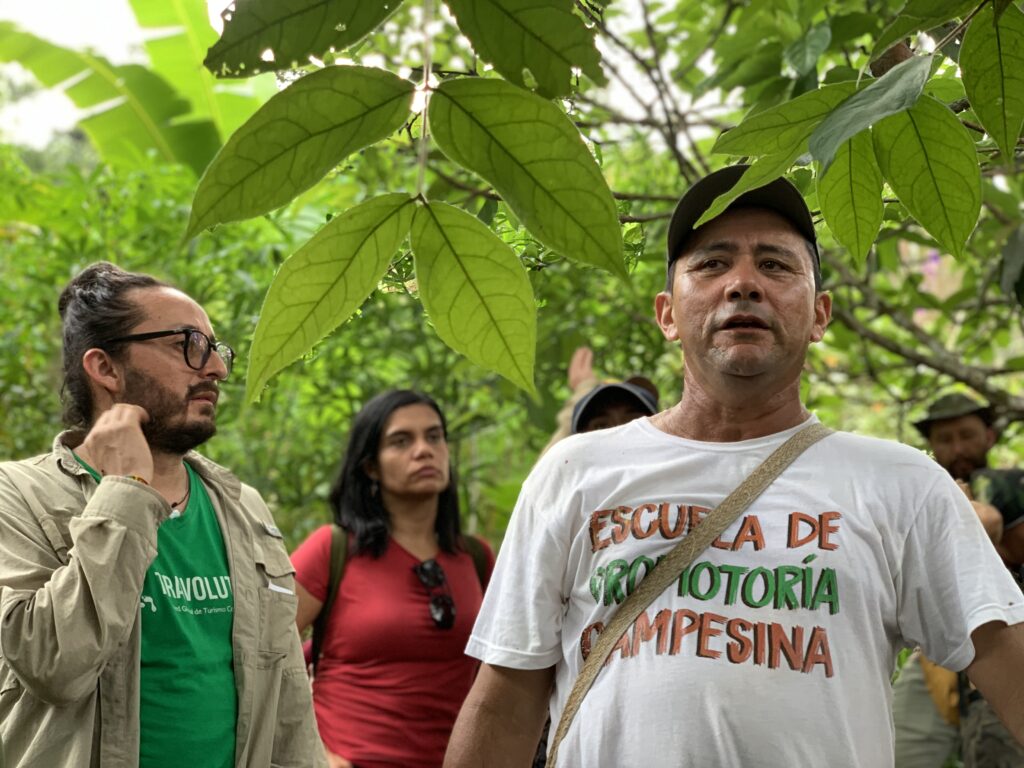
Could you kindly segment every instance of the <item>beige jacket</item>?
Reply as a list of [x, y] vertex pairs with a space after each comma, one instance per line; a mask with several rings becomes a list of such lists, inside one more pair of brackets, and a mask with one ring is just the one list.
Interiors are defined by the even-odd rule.
[[[157, 527], [171, 513], [168, 503], [151, 488], [126, 478], [109, 477], [99, 487], [69, 452], [83, 436], [65, 432], [56, 438], [52, 452], [26, 461], [0, 463], [0, 738], [8, 768], [127, 768], [139, 765], [140, 599], [145, 574], [156, 553]], [[234, 595], [233, 649], [237, 698], [236, 765], [256, 768], [326, 766], [326, 758], [315, 725], [309, 686], [295, 623], [296, 597], [268, 589], [269, 580], [294, 590], [293, 570], [280, 534], [259, 494], [226, 470], [193, 452], [185, 457], [207, 484], [224, 538]]]

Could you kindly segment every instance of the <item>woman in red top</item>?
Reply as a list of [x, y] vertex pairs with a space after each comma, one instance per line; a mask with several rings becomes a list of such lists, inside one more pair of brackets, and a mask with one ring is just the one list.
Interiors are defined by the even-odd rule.
[[[483, 588], [472, 558], [463, 548], [460, 532], [457, 493], [450, 466], [445, 418], [432, 398], [409, 390], [393, 390], [371, 399], [355, 418], [340, 472], [328, 497], [336, 521], [349, 535], [349, 555], [330, 617], [312, 690], [318, 726], [333, 768], [440, 767], [454, 721], [476, 673], [477, 662], [463, 652], [482, 599]], [[316, 530], [293, 554], [299, 602], [297, 620], [300, 633], [317, 618], [328, 593], [331, 526]], [[488, 578], [495, 558], [487, 547]]]

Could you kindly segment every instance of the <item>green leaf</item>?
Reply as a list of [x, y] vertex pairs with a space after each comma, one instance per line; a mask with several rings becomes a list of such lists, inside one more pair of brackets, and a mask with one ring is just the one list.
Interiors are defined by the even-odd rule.
[[746, 192], [768, 184], [783, 175], [795, 162], [803, 152], [802, 146], [798, 146], [787, 153], [781, 153], [760, 157], [745, 171], [732, 189], [716, 198], [714, 202], [695, 224], [694, 229], [723, 213], [736, 199]]
[[525, 88], [524, 69], [531, 72], [541, 94], [550, 97], [567, 96], [572, 92], [573, 68], [578, 69], [596, 83], [604, 84], [606, 79], [600, 65], [600, 55], [594, 43], [594, 32], [575, 14], [571, 0], [447, 0], [447, 4], [456, 17], [461, 31], [469, 39], [478, 55], [491, 64], [508, 80]]
[[981, 204], [981, 178], [973, 140], [966, 129], [946, 106], [926, 95], [912, 109], [890, 116], [873, 127], [872, 132], [876, 156], [884, 177], [906, 207], [936, 241], [958, 257], [963, 254], [963, 248], [977, 221]]
[[485, 225], [490, 226], [498, 210], [498, 204], [496, 200], [490, 197], [485, 200], [477, 214], [477, 218]]
[[596, 162], [570, 119], [554, 104], [507, 82], [495, 79], [465, 78], [446, 81], [433, 93], [428, 111], [431, 130], [437, 144], [449, 158], [484, 178], [500, 193], [506, 204], [540, 242], [564, 255], [625, 276], [622, 239], [615, 202]]
[[272, 98], [230, 138], [205, 173], [196, 192], [186, 239], [210, 226], [263, 214], [286, 203], [318, 181], [346, 156], [387, 136], [399, 128], [409, 115], [414, 84], [383, 70], [356, 66], [332, 66], [307, 75]]
[[876, 14], [861, 12], [852, 12], [847, 14], [832, 15], [830, 19], [830, 25], [832, 33], [832, 40], [830, 45], [832, 50], [840, 50], [845, 43], [852, 41], [861, 36], [877, 32], [882, 23]]
[[380, 282], [402, 242], [408, 234], [414, 211], [414, 199], [402, 194], [391, 194], [369, 200], [335, 217], [312, 238], [282, 264], [265, 298], [254, 335], [247, 375], [247, 399], [254, 402], [272, 376], [306, 353], [352, 315]]
[[[860, 70], [844, 65], [836, 65], [827, 71], [823, 78], [823, 83], [828, 84], [834, 84], [846, 81], [858, 81], [861, 76]], [[867, 81], [870, 82], [870, 77]]]
[[748, 117], [736, 127], [721, 135], [712, 148], [712, 152], [740, 156], [757, 156], [791, 151], [794, 146], [803, 144], [817, 125], [837, 106], [856, 91], [854, 83], [845, 82], [822, 87], [780, 105]]
[[884, 210], [881, 197], [883, 182], [882, 175], [877, 163], [870, 134], [864, 130], [839, 147], [833, 163], [824, 175], [819, 174], [817, 184], [818, 200], [825, 220], [836, 239], [859, 261], [863, 261], [870, 249], [881, 226]]
[[164, 0], [160, 3], [149, 0], [130, 0], [137, 22], [148, 33], [144, 45], [154, 72], [162, 77], [179, 93], [191, 102], [193, 116], [212, 120], [223, 142], [276, 90], [273, 75], [265, 75], [260, 81], [228, 86], [218, 83], [212, 75], [200, 67], [207, 50], [218, 38], [209, 21], [207, 5], [204, 0]]
[[962, 81], [956, 74], [955, 69], [952, 73], [938, 77], [931, 77], [925, 85], [924, 92], [944, 103], [950, 104], [966, 97]]
[[536, 343], [536, 309], [531, 285], [525, 270], [513, 251], [474, 216], [445, 203], [430, 203], [417, 209], [412, 226], [412, 243], [420, 298], [440, 338], [452, 348], [477, 364], [494, 371], [530, 393], [536, 394], [533, 378]]
[[915, 56], [902, 62], [864, 89], [851, 96], [830, 114], [815, 130], [808, 141], [811, 155], [822, 164], [822, 173], [827, 171], [838, 147], [856, 134], [888, 116], [912, 107], [920, 97], [929, 75], [932, 62], [932, 56]]
[[189, 104], [159, 76], [138, 65], [115, 66], [103, 57], [62, 48], [18, 29], [13, 24], [0, 22], [0, 62], [16, 61], [29, 71], [46, 87], [58, 87], [80, 109], [90, 111], [91, 116], [78, 124], [86, 133], [102, 158], [113, 163], [135, 163], [148, 152], [153, 151], [164, 161], [185, 163], [199, 174], [216, 151], [218, 140], [213, 124], [205, 120], [179, 121], [189, 113]]
[[1000, 284], [1002, 290], [1007, 296], [1016, 298], [1019, 304], [1024, 305], [1024, 224], [1020, 224], [1007, 240], [1002, 253], [1002, 258]]
[[784, 60], [792, 66], [798, 76], [803, 76], [814, 70], [820, 56], [827, 50], [831, 40], [831, 30], [828, 24], [821, 24], [808, 31], [807, 35], [791, 44], [784, 52]]
[[960, 59], [963, 84], [970, 103], [980, 122], [999, 147], [1005, 158], [1012, 160], [1024, 120], [1024, 14], [1011, 4], [1005, 11], [997, 25], [992, 7], [986, 7], [972, 21], [965, 36]]
[[247, 77], [260, 72], [284, 69], [307, 63], [310, 56], [321, 57], [332, 49], [341, 50], [354, 44], [386, 20], [401, 5], [401, 0], [364, 1], [350, 0], [238, 0], [221, 14], [225, 24], [222, 37], [209, 51], [204, 64], [215, 76], [223, 78]]
[[951, 19], [960, 17], [972, 10], [977, 4], [977, 0], [909, 0], [897, 17], [882, 33], [871, 52], [871, 59], [874, 60], [883, 54], [894, 44], [914, 33], [931, 29]]
[[719, 87], [726, 92], [736, 87], [754, 85], [780, 74], [781, 69], [782, 49], [781, 45], [775, 42], [769, 42], [759, 46], [754, 50], [730, 65], [721, 67], [713, 76], [702, 79], [693, 89], [694, 95], [699, 96]]
[[1013, 2], [1013, 0], [994, 0], [994, 11], [996, 24], [998, 23], [1006, 10]]

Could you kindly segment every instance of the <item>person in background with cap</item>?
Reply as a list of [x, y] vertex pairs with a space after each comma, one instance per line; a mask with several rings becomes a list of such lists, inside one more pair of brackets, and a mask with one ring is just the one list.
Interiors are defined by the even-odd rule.
[[[897, 768], [940, 768], [959, 745], [964, 768], [1001, 768], [1005, 766], [1024, 766], [1024, 746], [1015, 742], [984, 699], [968, 685], [963, 675], [937, 665], [917, 649], [906, 661], [893, 688]], [[991, 408], [960, 392], [939, 397], [915, 426], [927, 442], [937, 462], [952, 476], [967, 496], [984, 527], [1008, 567], [1019, 574], [1024, 548], [1024, 478], [1022, 470], [988, 470], [988, 453], [997, 440]]]
[[[917, 450], [895, 443], [836, 431], [805, 450], [687, 570], [640, 614], [609, 655], [559, 748], [559, 767], [843, 766], [890, 768], [893, 764], [890, 676], [899, 647], [920, 644], [950, 667], [966, 669], [1017, 738], [1024, 740], [1024, 603], [963, 494], [945, 472]], [[682, 398], [655, 416], [565, 439], [540, 460], [525, 482], [466, 652], [484, 661], [453, 732], [446, 759], [447, 768], [496, 768], [529, 764], [548, 708], [557, 723], [584, 658], [621, 603], [656, 563], [788, 438], [817, 421], [799, 399], [807, 346], [823, 338], [831, 313], [831, 297], [822, 289], [813, 221], [800, 193], [783, 178], [741, 194], [724, 212], [693, 230], [715, 199], [735, 185], [746, 167], [732, 166], [701, 179], [683, 196], [669, 224], [667, 286], [655, 299], [655, 316], [667, 340], [681, 343], [684, 355]]]
[[568, 383], [572, 394], [557, 416], [557, 429], [540, 455], [545, 454], [554, 445], [569, 435], [621, 425], [640, 417], [652, 415], [658, 411], [658, 392], [653, 382], [642, 376], [633, 376], [622, 381], [599, 381], [593, 367], [594, 353], [589, 347], [579, 347], [574, 351], [567, 372]]

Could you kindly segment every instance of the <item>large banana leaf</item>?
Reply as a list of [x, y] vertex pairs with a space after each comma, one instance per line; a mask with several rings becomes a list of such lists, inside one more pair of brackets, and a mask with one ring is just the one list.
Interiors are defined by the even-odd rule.
[[103, 159], [113, 163], [137, 161], [139, 156], [152, 151], [165, 161], [184, 163], [200, 173], [217, 150], [219, 143], [216, 128], [210, 120], [181, 119], [190, 116], [189, 102], [183, 98], [160, 76], [140, 65], [114, 65], [103, 57], [60, 47], [19, 29], [11, 23], [0, 22], [0, 62], [17, 62], [31, 72], [43, 86], [62, 90], [76, 106], [90, 114], [79, 123]]
[[146, 40], [145, 47], [151, 63], [151, 69], [166, 80], [177, 92], [190, 101], [194, 118], [208, 118], [215, 124], [222, 143], [253, 114], [260, 104], [276, 92], [274, 75], [270, 73], [230, 84], [218, 81], [202, 64], [208, 49], [217, 42], [218, 36], [210, 24], [206, 0], [130, 0], [137, 21], [144, 30], [160, 30]]

